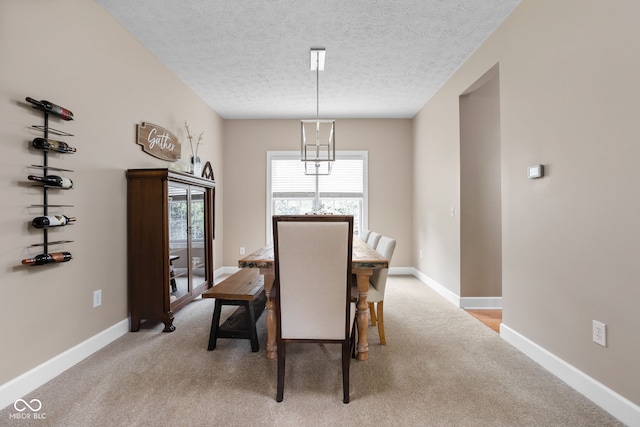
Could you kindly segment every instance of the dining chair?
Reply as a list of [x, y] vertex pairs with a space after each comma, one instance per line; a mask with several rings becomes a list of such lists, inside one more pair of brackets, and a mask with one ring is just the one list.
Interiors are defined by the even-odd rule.
[[367, 240], [371, 232], [370, 230], [362, 230], [359, 236], [362, 241], [367, 242]]
[[368, 245], [375, 249], [376, 248], [380, 238], [381, 238], [381, 234], [373, 231], [371, 232], [370, 232], [368, 237], [366, 241]]
[[342, 345], [343, 403], [349, 403], [349, 366], [354, 344], [356, 306], [351, 302], [350, 283], [352, 264], [353, 216], [332, 215], [292, 216], [273, 216], [273, 232], [275, 279], [272, 291], [275, 295], [277, 328], [276, 338], [277, 350], [277, 402], [283, 401], [286, 352], [286, 343], [334, 343]]
[[[371, 275], [369, 290], [367, 297], [369, 308], [372, 326], [377, 326], [381, 344], [386, 346], [386, 340], [384, 328], [383, 305], [387, 278], [389, 269], [375, 269], [372, 276]], [[385, 236], [381, 236], [375, 250], [390, 262], [396, 245], [396, 240]]]

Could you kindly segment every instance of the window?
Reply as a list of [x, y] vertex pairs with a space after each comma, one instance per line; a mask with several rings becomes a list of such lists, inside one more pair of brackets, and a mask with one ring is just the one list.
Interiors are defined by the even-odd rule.
[[368, 156], [366, 151], [351, 152], [341, 151], [336, 152], [336, 158], [330, 175], [313, 176], [304, 174], [304, 165], [300, 158], [300, 152], [283, 152], [269, 151], [267, 157], [267, 242], [272, 241], [271, 219], [272, 215], [288, 215], [305, 214], [314, 210], [314, 205], [320, 203], [320, 209], [354, 216], [354, 233], [359, 234], [361, 230], [366, 229], [368, 224], [367, 211], [367, 172]]

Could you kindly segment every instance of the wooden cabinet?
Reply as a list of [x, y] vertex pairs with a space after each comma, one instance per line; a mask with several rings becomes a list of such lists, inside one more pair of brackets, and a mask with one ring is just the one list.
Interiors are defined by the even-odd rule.
[[171, 332], [176, 329], [173, 324], [173, 313], [191, 301], [213, 285], [213, 251], [214, 203], [215, 185], [214, 181], [167, 169], [128, 169], [127, 174], [128, 285], [129, 293], [130, 331], [138, 331], [142, 320], [162, 321], [165, 325], [164, 332]]

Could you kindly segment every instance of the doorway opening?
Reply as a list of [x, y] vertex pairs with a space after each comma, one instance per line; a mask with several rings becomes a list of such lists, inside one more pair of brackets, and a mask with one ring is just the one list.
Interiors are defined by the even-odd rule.
[[462, 307], [466, 309], [502, 309], [502, 255], [501, 170], [500, 109], [499, 71], [497, 63], [459, 97], [460, 121], [460, 267], [460, 294]]

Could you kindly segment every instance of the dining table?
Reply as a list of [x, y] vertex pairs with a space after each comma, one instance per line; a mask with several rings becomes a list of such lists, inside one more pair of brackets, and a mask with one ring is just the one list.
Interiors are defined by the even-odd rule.
[[[364, 361], [368, 360], [369, 354], [367, 337], [368, 319], [368, 308], [367, 297], [369, 288], [370, 278], [376, 269], [388, 268], [388, 260], [377, 252], [358, 236], [354, 236], [352, 248], [352, 273], [356, 274], [358, 295], [357, 302], [357, 320], [358, 340], [356, 348], [358, 360]], [[267, 336], [266, 355], [267, 359], [277, 359], [276, 329], [277, 327], [275, 307], [275, 302], [271, 295], [271, 289], [275, 279], [274, 256], [273, 244], [269, 244], [241, 258], [238, 262], [238, 268], [260, 268], [260, 274], [264, 276], [264, 283], [266, 298], [266, 314]]]

